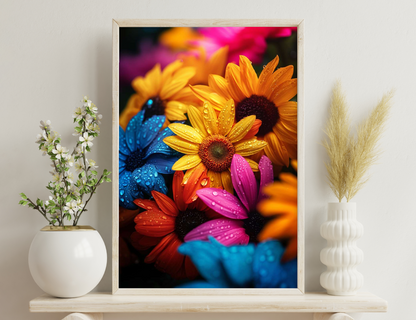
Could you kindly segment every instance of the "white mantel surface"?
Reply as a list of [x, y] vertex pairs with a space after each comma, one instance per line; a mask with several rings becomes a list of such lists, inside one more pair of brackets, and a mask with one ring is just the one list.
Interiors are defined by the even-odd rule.
[[[365, 259], [358, 269], [364, 276], [364, 291], [371, 292], [389, 301], [388, 313], [365, 314], [363, 320], [414, 319], [416, 312], [416, 231], [416, 209], [414, 202], [416, 195], [416, 66], [416, 2], [412, 0], [354, 0], [344, 1], [322, 0], [121, 0], [117, 1], [105, 0], [0, 0], [0, 99], [1, 115], [0, 136], [1, 146], [0, 167], [1, 171], [0, 188], [0, 318], [22, 320], [58, 320], [58, 314], [29, 313], [29, 301], [42, 294], [30, 276], [27, 260], [30, 243], [37, 231], [46, 224], [41, 216], [17, 205], [20, 192], [46, 199], [48, 194], [44, 186], [49, 181], [49, 162], [42, 156], [34, 142], [39, 131], [38, 120], [49, 120], [62, 135], [64, 144], [73, 141], [71, 115], [83, 95], [89, 95], [103, 114], [102, 135], [95, 142], [91, 158], [98, 161], [99, 169], [111, 168], [111, 106], [112, 18], [193, 18], [254, 19], [305, 18], [305, 31], [306, 209], [306, 291], [320, 291], [319, 276], [326, 268], [319, 261], [319, 252], [326, 244], [319, 234], [319, 228], [325, 219], [325, 203], [336, 201], [325, 181], [325, 152], [320, 143], [333, 85], [338, 77], [342, 79], [351, 107], [352, 119], [357, 122], [363, 119], [386, 90], [397, 87], [394, 109], [381, 144], [384, 151], [378, 164], [372, 168], [370, 181], [356, 197], [358, 218], [366, 230], [357, 245], [365, 252]], [[109, 249], [111, 244], [111, 188], [110, 184], [101, 186], [82, 222], [99, 230]], [[312, 314], [270, 314], [216, 314], [217, 320], [276, 320], [312, 320]], [[146, 320], [194, 320], [194, 314], [146, 314]], [[111, 292], [111, 273], [108, 269], [97, 290]], [[106, 314], [106, 320], [138, 319], [136, 314]], [[197, 320], [211, 320], [213, 315], [200, 313]]]

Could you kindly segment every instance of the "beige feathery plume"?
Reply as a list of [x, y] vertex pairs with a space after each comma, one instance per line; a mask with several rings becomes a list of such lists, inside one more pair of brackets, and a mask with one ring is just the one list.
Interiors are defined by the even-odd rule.
[[323, 144], [326, 149], [329, 156], [330, 162], [325, 164], [327, 169], [329, 185], [340, 202], [346, 194], [345, 159], [348, 159], [350, 130], [350, 119], [345, 95], [343, 94], [340, 81], [338, 81], [333, 90], [333, 95], [331, 103], [329, 120], [328, 118], [325, 132], [328, 137], [328, 140], [324, 140]]
[[363, 186], [368, 179], [366, 175], [371, 165], [375, 163], [380, 153], [377, 145], [385, 128], [385, 124], [391, 108], [391, 101], [395, 92], [391, 91], [385, 95], [373, 110], [370, 115], [357, 129], [357, 136], [355, 139], [350, 133], [350, 121], [345, 96], [342, 91], [339, 81], [333, 91], [333, 96], [330, 110], [330, 114], [325, 132], [328, 137], [323, 143], [329, 156], [330, 162], [326, 164], [329, 185], [340, 202], [345, 197], [348, 203]]

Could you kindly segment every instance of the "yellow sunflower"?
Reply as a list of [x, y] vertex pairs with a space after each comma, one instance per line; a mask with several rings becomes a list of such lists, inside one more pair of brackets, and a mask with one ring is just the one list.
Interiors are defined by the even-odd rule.
[[236, 122], [250, 115], [254, 115], [263, 122], [258, 133], [258, 138], [264, 140], [269, 144], [253, 158], [258, 159], [265, 153], [275, 165], [282, 165], [289, 166], [289, 158], [297, 159], [297, 102], [291, 100], [297, 93], [297, 79], [292, 79], [294, 66], [288, 66], [275, 70], [279, 61], [278, 55], [264, 67], [259, 77], [255, 72], [249, 59], [240, 55], [239, 66], [230, 62], [226, 68], [225, 77], [210, 75], [208, 79], [208, 86], [192, 86], [191, 88], [195, 95], [202, 101], [209, 101], [217, 111], [228, 99], [234, 99], [236, 106]]
[[[262, 191], [271, 198], [264, 200], [259, 203], [257, 209], [263, 216], [267, 217], [276, 216], [272, 221], [268, 222], [258, 236], [259, 241], [263, 241], [272, 238], [285, 240], [289, 241], [282, 259], [283, 261], [287, 261], [291, 260], [297, 256], [297, 177], [290, 173], [281, 173], [279, 176], [281, 181], [272, 183], [267, 186]], [[292, 160], [292, 165], [295, 170], [297, 170], [297, 162]]]
[[[211, 181], [211, 187], [225, 189], [233, 194], [233, 188], [231, 180], [230, 167], [233, 155], [237, 153], [245, 157], [251, 156], [264, 148], [267, 144], [265, 141], [257, 140], [253, 127], [256, 117], [253, 115], [246, 117], [234, 124], [235, 114], [235, 108], [233, 100], [226, 101], [217, 118], [216, 112], [209, 102], [205, 102], [202, 108], [199, 109], [193, 106], [188, 106], [188, 117], [192, 127], [184, 124], [174, 123], [168, 126], [177, 136], [166, 137], [163, 141], [174, 150], [186, 154], [173, 165], [172, 169], [176, 171], [187, 170], [184, 179], [184, 184], [193, 171], [206, 172]], [[258, 170], [258, 165], [255, 161], [246, 158], [254, 172]]]
[[160, 64], [156, 64], [144, 77], [137, 77], [132, 82], [132, 86], [137, 93], [132, 95], [129, 100], [126, 107], [120, 116], [119, 123], [125, 129], [130, 119], [136, 115], [140, 110], [145, 110], [145, 120], [154, 115], [165, 115], [168, 121], [179, 120], [186, 120], [187, 104], [195, 102], [195, 98], [188, 86], [189, 80], [195, 75], [196, 71], [195, 67], [184, 67], [182, 61], [176, 60], [161, 70]]

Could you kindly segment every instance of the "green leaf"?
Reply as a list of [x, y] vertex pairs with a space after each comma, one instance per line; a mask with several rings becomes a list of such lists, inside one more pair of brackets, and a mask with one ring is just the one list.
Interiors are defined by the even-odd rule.
[[90, 152], [91, 151], [89, 146], [86, 146], [86, 151]]
[[21, 198], [23, 199], [27, 199], [27, 197], [24, 193], [20, 193]]
[[20, 205], [25, 206], [29, 203], [27, 202], [29, 201], [21, 200], [19, 202]]
[[91, 172], [93, 175], [97, 175], [98, 174], [97, 171], [93, 170], [91, 170]]
[[104, 177], [105, 181], [107, 182], [111, 182], [111, 179], [107, 177]]
[[66, 216], [68, 221], [72, 220], [71, 219], [71, 214], [67, 213]]

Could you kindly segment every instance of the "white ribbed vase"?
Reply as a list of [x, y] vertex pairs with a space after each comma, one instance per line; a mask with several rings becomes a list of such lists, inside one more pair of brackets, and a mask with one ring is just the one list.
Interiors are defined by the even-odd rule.
[[364, 257], [362, 250], [357, 247], [356, 242], [363, 234], [363, 225], [356, 220], [356, 203], [328, 203], [328, 221], [322, 224], [320, 231], [323, 238], [327, 240], [327, 247], [322, 250], [320, 256], [321, 262], [327, 266], [327, 271], [321, 274], [320, 280], [321, 286], [325, 288], [328, 294], [335, 295], [355, 295], [357, 290], [363, 286], [363, 275], [356, 270], [356, 266], [362, 262]]

